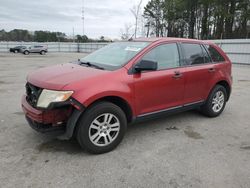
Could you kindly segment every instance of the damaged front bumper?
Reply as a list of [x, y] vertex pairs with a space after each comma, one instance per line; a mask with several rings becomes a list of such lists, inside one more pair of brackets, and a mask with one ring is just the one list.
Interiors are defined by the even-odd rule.
[[22, 98], [22, 108], [25, 114], [27, 121], [31, 127], [32, 128], [37, 131], [43, 133], [59, 131], [63, 133], [64, 133], [63, 139], [68, 139], [72, 137], [77, 121], [84, 109], [82, 105], [78, 102], [74, 100], [71, 99], [68, 104], [69, 105], [63, 105], [61, 106], [48, 109], [40, 109], [32, 107], [27, 101], [26, 99], [26, 95], [25, 94]]

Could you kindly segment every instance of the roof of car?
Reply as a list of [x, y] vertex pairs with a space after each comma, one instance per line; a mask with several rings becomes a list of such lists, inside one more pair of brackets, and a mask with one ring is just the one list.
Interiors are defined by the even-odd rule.
[[204, 41], [195, 39], [182, 38], [166, 37], [155, 37], [145, 38], [141, 37], [143, 38], [138, 38], [131, 40], [134, 41], [149, 42], [164, 41], [172, 41], [187, 42], [203, 42], [204, 44]]

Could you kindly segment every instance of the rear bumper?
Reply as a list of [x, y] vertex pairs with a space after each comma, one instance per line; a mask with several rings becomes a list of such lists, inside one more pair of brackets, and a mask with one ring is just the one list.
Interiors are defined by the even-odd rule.
[[65, 130], [65, 126], [72, 112], [72, 108], [70, 105], [65, 107], [53, 109], [45, 110], [40, 110], [33, 107], [28, 103], [26, 99], [26, 95], [25, 94], [22, 98], [22, 108], [28, 122], [31, 127], [35, 130], [39, 132], [48, 132], [60, 130]]

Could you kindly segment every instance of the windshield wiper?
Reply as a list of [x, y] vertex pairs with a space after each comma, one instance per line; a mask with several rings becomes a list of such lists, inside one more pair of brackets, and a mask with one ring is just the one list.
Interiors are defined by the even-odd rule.
[[79, 64], [82, 65], [86, 65], [90, 67], [93, 67], [99, 69], [104, 70], [104, 68], [97, 65], [93, 64], [89, 62], [87, 62], [79, 61]]

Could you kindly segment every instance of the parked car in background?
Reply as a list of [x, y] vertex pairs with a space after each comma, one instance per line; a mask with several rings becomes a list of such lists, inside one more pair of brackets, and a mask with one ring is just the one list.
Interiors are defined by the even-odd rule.
[[33, 129], [42, 132], [46, 132], [62, 130], [64, 134], [60, 139], [68, 139], [75, 136], [82, 147], [93, 153], [104, 153], [112, 150], [120, 143], [126, 131], [127, 124], [136, 121], [192, 109], [199, 109], [205, 115], [209, 117], [216, 117], [220, 115], [230, 97], [232, 80], [231, 69], [231, 62], [224, 52], [212, 42], [187, 39], [171, 38], [142, 38], [126, 42], [116, 42], [102, 48], [73, 63], [61, 64], [40, 69], [28, 75], [25, 94], [22, 99], [22, 107], [28, 122]]
[[17, 47], [10, 48], [9, 51], [14, 53], [18, 53], [22, 50], [20, 49], [24, 49], [27, 47], [25, 46], [15, 46]]
[[41, 55], [45, 55], [48, 51], [48, 50], [47, 46], [37, 45], [33, 46], [31, 46], [27, 48], [23, 49], [21, 49], [21, 52], [26, 55], [28, 55], [30, 53], [40, 53]]

